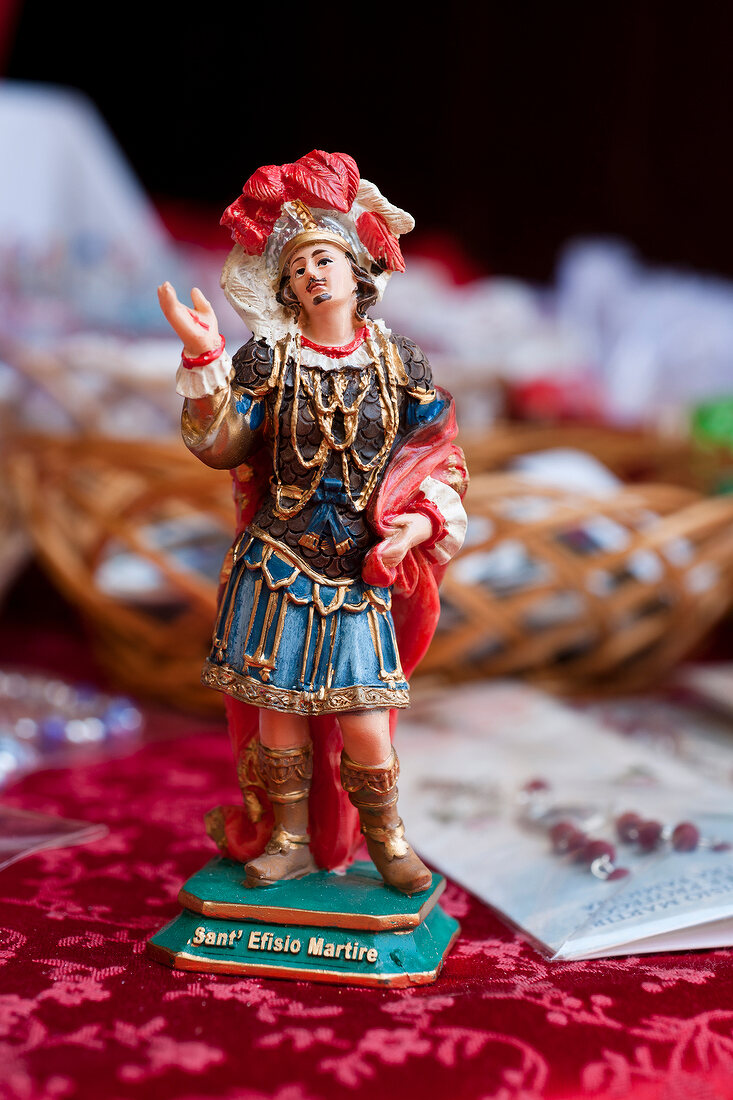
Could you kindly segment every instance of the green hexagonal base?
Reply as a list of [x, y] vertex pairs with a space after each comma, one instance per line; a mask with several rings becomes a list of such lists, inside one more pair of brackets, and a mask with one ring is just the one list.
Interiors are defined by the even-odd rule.
[[179, 899], [187, 908], [148, 942], [149, 955], [177, 969], [279, 977], [370, 986], [403, 986], [434, 981], [459, 931], [459, 925], [435, 903], [446, 885], [442, 876], [434, 875], [431, 889], [411, 899], [385, 886], [371, 863], [356, 863], [344, 874], [321, 872], [266, 888], [248, 889], [243, 883], [243, 866], [230, 860], [214, 859], [184, 884]]

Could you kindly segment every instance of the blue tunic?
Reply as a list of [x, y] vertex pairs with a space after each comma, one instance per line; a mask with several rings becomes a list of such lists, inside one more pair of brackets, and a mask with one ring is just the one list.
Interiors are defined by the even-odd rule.
[[363, 708], [408, 706], [410, 694], [400, 664], [391, 611], [391, 589], [370, 587], [357, 578], [338, 583], [307, 573], [302, 565], [282, 547], [245, 532], [236, 547], [231, 573], [222, 599], [211, 652], [203, 673], [203, 681], [253, 705], [307, 715], [344, 712]]

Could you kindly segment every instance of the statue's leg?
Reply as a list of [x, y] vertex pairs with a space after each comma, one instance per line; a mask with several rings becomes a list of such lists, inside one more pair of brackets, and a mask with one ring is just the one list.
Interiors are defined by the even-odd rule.
[[387, 884], [410, 896], [428, 889], [432, 880], [431, 874], [404, 838], [404, 827], [397, 810], [399, 764], [389, 739], [389, 710], [365, 710], [346, 714], [339, 717], [344, 743], [341, 765], [341, 782], [353, 805], [357, 808], [370, 857]]
[[317, 869], [309, 850], [308, 821], [308, 801], [312, 772], [312, 750], [307, 719], [293, 714], [260, 709], [260, 742], [258, 752], [258, 764], [267, 794], [272, 804], [275, 820], [273, 832], [263, 854], [247, 863], [245, 867], [248, 885], [264, 886], [288, 879], [297, 879]]

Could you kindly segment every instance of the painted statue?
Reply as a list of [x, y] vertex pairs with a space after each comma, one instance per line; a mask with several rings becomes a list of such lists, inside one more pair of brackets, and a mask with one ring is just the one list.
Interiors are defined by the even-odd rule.
[[246, 864], [247, 885], [264, 887], [350, 862], [362, 832], [371, 858], [386, 884], [410, 896], [429, 888], [431, 874], [408, 843], [397, 805], [398, 759], [391, 745], [397, 711], [409, 703], [408, 678], [429, 644], [439, 611], [437, 587], [446, 564], [461, 545], [467, 520], [461, 502], [467, 479], [462, 453], [454, 444], [456, 430], [451, 397], [433, 385], [429, 363], [415, 343], [369, 316], [393, 272], [405, 270], [398, 239], [415, 224], [409, 214], [389, 203], [347, 155], [316, 150], [292, 163], [256, 171], [222, 219], [236, 242], [222, 273], [222, 289], [254, 335], [231, 359], [209, 302], [194, 288], [191, 307], [180, 303], [170, 283], [158, 289], [163, 312], [184, 343], [177, 390], [185, 399], [181, 428], [186, 446], [208, 466], [232, 471], [238, 514], [238, 533], [222, 572], [219, 608], [203, 682], [224, 693], [244, 804], [218, 808], [207, 816], [207, 829], [225, 854]]

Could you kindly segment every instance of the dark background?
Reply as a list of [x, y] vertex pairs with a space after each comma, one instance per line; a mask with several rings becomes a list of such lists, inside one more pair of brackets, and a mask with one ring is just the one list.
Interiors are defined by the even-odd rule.
[[649, 261], [696, 267], [733, 275], [731, 92], [732, 5], [502, 3], [476, 12], [465, 4], [443, 5], [435, 16], [424, 6], [411, 17], [390, 7], [289, 6], [204, 3], [192, 8], [169, 4], [65, 5], [25, 0], [5, 69], [12, 78], [56, 82], [81, 88], [95, 101], [147, 188], [169, 210], [183, 203], [214, 222], [256, 166], [292, 160], [314, 147], [349, 152], [389, 198], [415, 214], [419, 236], [453, 235], [481, 268], [543, 280], [550, 278], [558, 250], [570, 236], [595, 233], [622, 235], [634, 242]]

